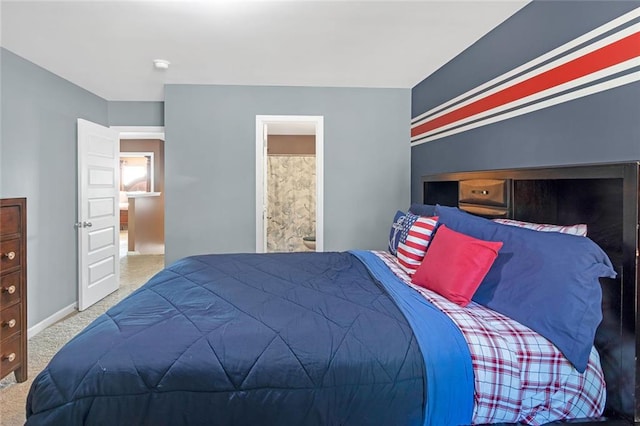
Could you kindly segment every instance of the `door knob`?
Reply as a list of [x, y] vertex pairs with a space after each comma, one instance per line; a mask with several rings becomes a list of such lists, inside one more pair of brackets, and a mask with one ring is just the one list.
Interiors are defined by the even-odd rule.
[[82, 222], [76, 222], [74, 225], [74, 227], [79, 228], [93, 227], [91, 222], [84, 221]]
[[15, 252], [11, 251], [12, 252], [4, 253], [0, 253], [0, 258], [5, 257], [9, 259], [9, 260], [13, 260], [14, 259], [16, 255]]

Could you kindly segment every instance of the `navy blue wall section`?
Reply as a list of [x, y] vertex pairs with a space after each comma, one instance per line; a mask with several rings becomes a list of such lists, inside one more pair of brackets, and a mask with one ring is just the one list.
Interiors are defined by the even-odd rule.
[[[412, 147], [412, 201], [421, 201], [421, 177], [428, 174], [455, 171], [497, 169], [519, 167], [591, 163], [632, 160], [640, 160], [640, 83], [636, 82], [516, 117]], [[640, 6], [639, 1], [534, 1], [525, 7], [412, 89], [412, 118], [419, 115], [586, 33]]]

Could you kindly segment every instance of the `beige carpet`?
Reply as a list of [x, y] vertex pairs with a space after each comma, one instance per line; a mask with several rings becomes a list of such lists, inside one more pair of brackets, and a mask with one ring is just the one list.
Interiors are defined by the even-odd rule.
[[121, 281], [119, 290], [82, 312], [77, 312], [44, 330], [28, 341], [28, 380], [23, 383], [15, 383], [15, 375], [11, 374], [0, 381], [0, 426], [12, 426], [23, 425], [25, 421], [25, 410], [26, 398], [32, 381], [47, 364], [53, 355], [69, 340], [101, 314], [143, 284], [164, 266], [164, 255], [133, 255], [120, 258]]

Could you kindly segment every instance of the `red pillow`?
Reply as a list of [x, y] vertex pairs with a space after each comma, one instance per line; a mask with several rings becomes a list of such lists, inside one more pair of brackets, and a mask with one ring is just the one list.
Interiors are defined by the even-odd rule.
[[436, 231], [429, 247], [421, 264], [413, 276], [412, 282], [417, 285], [435, 291], [460, 306], [466, 306], [469, 302], [495, 260], [503, 243], [477, 239], [450, 229], [443, 224]]

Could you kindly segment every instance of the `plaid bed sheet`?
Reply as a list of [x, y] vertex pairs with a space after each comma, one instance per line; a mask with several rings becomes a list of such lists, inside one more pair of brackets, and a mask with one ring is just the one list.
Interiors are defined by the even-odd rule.
[[395, 257], [385, 251], [374, 251], [400, 279], [420, 293], [429, 301], [448, 315], [461, 330], [469, 346], [473, 365], [475, 386], [473, 424], [480, 424], [504, 422], [537, 425], [563, 419], [597, 417], [603, 413], [606, 398], [605, 383], [598, 353], [593, 347], [587, 368], [582, 375], [571, 365], [557, 348], [545, 338], [514, 320], [474, 302], [465, 307], [460, 307], [434, 292], [412, 284], [411, 279], [399, 266]]

